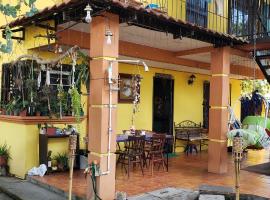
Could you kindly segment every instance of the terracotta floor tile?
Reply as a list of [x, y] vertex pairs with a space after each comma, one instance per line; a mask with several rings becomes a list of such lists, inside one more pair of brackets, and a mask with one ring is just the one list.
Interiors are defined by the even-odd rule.
[[[150, 171], [146, 169], [145, 172], [145, 176], [142, 176], [141, 172], [138, 168], [131, 173], [131, 177], [128, 179], [124, 171], [117, 167], [116, 178], [116, 190], [126, 192], [130, 196], [166, 187], [176, 187], [196, 189], [202, 184], [216, 185], [221, 186], [233, 186], [234, 182], [233, 175], [233, 162], [231, 156], [229, 157], [228, 164], [229, 168], [228, 173], [221, 175], [209, 173], [207, 171], [207, 152], [202, 152], [201, 154], [188, 156], [181, 154], [177, 157], [171, 158], [169, 162], [170, 164], [169, 172], [163, 172], [161, 168], [160, 171], [155, 170], [154, 176], [151, 176]], [[241, 170], [241, 192], [253, 194], [266, 197], [270, 197], [270, 176], [266, 176]], [[68, 173], [55, 173], [57, 174], [48, 175], [42, 178], [40, 177], [34, 177], [43, 182], [62, 189], [68, 192]], [[263, 150], [259, 151], [249, 151], [245, 159], [242, 164], [242, 167], [259, 164], [265, 162], [269, 162], [269, 153]], [[74, 193], [80, 196], [85, 196], [86, 192], [86, 180], [82, 171], [74, 171], [73, 189]]]

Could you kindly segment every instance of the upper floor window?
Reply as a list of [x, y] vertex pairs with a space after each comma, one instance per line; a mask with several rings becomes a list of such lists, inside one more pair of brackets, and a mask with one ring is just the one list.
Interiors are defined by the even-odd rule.
[[218, 14], [216, 15], [224, 16], [224, 0], [214, 0], [215, 13]]
[[186, 0], [186, 15], [187, 21], [195, 24], [200, 26], [207, 27], [208, 13], [208, 0]]
[[251, 3], [245, 0], [230, 0], [230, 33], [239, 36], [245, 36], [252, 31], [252, 26], [253, 26], [250, 19], [252, 19], [251, 16], [252, 15], [251, 8]]

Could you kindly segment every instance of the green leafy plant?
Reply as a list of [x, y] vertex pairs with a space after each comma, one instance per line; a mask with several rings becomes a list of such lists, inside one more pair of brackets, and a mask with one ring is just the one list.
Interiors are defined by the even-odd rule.
[[14, 110], [16, 103], [16, 101], [14, 100], [9, 101], [6, 105], [6, 111], [8, 115], [12, 115], [11, 114]]
[[[32, 16], [39, 11], [37, 9], [35, 6], [35, 4], [36, 0], [20, 0], [16, 2], [18, 3], [14, 5], [12, 5], [8, 3], [7, 4], [1, 3], [0, 6], [0, 11], [3, 15], [15, 18], [18, 17], [18, 13], [21, 9], [21, 5], [23, 4], [30, 8], [29, 12], [24, 13], [28, 16]], [[12, 34], [11, 30], [9, 26], [6, 26], [5, 30], [4, 30], [6, 35], [5, 40], [6, 38], [6, 44], [0, 42], [0, 51], [4, 53], [11, 53], [13, 44], [12, 39]]]
[[56, 160], [57, 162], [58, 169], [63, 171], [68, 169], [68, 162], [69, 160], [68, 155], [65, 151], [64, 153], [59, 153], [53, 157], [53, 160]]
[[0, 156], [1, 156], [8, 160], [9, 159], [11, 159], [10, 152], [10, 147], [5, 143], [1, 145], [0, 146]]
[[76, 66], [77, 78], [76, 83], [76, 87], [79, 88], [80, 88], [80, 85], [83, 84], [86, 86], [87, 90], [88, 94], [89, 93], [90, 87], [90, 69], [89, 67], [90, 57], [86, 55], [80, 51], [78, 51], [78, 58], [82, 59], [81, 60], [81, 63]]
[[257, 90], [257, 91], [263, 95], [270, 93], [270, 86], [266, 80], [243, 80], [241, 83], [241, 94], [244, 95], [251, 95], [253, 91]]
[[57, 104], [60, 109], [60, 104], [62, 108], [62, 113], [66, 114], [68, 110], [68, 93], [63, 89], [64, 88], [58, 85], [58, 92], [57, 96], [58, 102]]
[[80, 121], [81, 111], [82, 106], [81, 108], [81, 97], [76, 87], [74, 87], [69, 89], [69, 93], [71, 97], [71, 102], [72, 110], [74, 114], [74, 115], [76, 118], [77, 123], [81, 122]]

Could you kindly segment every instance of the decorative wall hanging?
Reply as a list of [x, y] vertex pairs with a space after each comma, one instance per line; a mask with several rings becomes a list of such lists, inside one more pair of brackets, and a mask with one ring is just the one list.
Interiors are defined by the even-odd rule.
[[[120, 74], [120, 87], [118, 95], [119, 99], [119, 103], [133, 103], [136, 97], [134, 96], [135, 92], [134, 87], [135, 87], [134, 83], [135, 84], [133, 77], [137, 75], [125, 74]], [[136, 93], [139, 94], [140, 94], [140, 86], [137, 86], [136, 89]]]

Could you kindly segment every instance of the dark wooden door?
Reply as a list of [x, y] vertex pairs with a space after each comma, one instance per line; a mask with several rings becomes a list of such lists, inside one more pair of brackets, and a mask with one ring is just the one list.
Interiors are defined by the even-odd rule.
[[208, 129], [209, 125], [209, 111], [210, 105], [209, 107], [210, 93], [210, 83], [209, 81], [205, 81], [203, 84], [203, 127], [207, 129]]
[[173, 107], [174, 85], [174, 80], [171, 78], [157, 76], [159, 77], [154, 77], [153, 92], [153, 131], [162, 133], [173, 134]]

